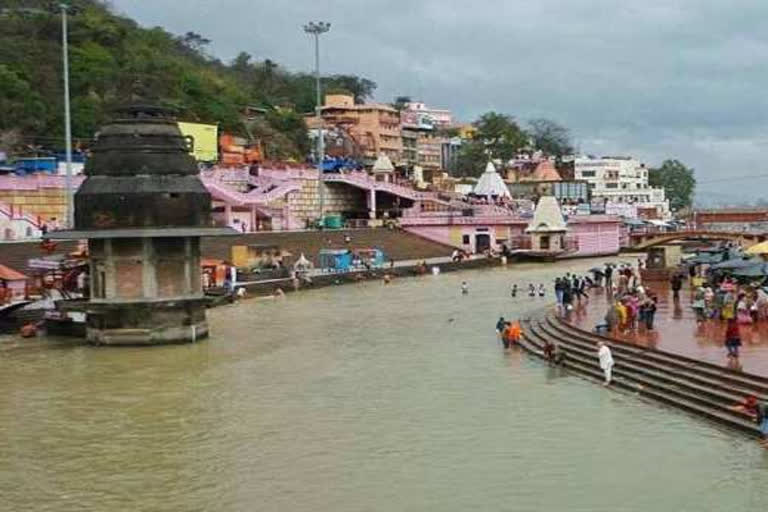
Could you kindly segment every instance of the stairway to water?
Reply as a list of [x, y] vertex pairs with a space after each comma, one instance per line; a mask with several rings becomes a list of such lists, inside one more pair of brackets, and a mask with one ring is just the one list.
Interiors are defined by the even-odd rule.
[[603, 381], [603, 373], [598, 364], [597, 343], [602, 340], [610, 346], [615, 363], [612, 386], [667, 404], [752, 435], [760, 435], [753, 419], [746, 414], [730, 408], [751, 394], [762, 400], [768, 400], [768, 378], [736, 371], [676, 354], [636, 346], [582, 330], [566, 323], [551, 310], [534, 315], [524, 323], [524, 333], [521, 345], [528, 353], [544, 358], [543, 349], [545, 341], [553, 342], [563, 350], [566, 356], [563, 366], [569, 370], [595, 381]]

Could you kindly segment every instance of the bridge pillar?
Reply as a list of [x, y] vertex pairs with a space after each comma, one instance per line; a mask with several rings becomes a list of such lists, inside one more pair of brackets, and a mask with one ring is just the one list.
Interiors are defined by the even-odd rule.
[[368, 206], [370, 219], [376, 219], [376, 192], [374, 188], [371, 188], [369, 191], [367, 200]]

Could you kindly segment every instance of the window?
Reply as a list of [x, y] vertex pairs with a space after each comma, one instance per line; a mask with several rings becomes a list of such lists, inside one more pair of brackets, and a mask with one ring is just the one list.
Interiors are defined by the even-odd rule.
[[612, 189], [617, 189], [618, 187], [618, 183], [606, 183], [605, 186], [605, 188]]
[[470, 243], [470, 236], [468, 235], [463, 235], [462, 238], [462, 244], [465, 245], [469, 245]]
[[595, 177], [596, 175], [596, 171], [592, 170], [588, 171], [584, 170], [586, 171], [581, 171], [581, 176], [585, 178], [590, 177]]

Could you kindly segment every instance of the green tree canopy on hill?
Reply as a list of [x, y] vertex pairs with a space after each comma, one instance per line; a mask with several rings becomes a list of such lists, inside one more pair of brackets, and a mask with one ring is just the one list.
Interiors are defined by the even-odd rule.
[[[158, 27], [144, 29], [131, 19], [113, 13], [106, 2], [98, 0], [72, 0], [70, 23], [70, 68], [73, 136], [89, 140], [116, 106], [135, 101], [148, 101], [175, 107], [181, 120], [219, 124], [225, 130], [247, 136], [248, 131], [241, 121], [240, 112], [245, 105], [264, 106], [268, 111], [278, 106], [292, 106], [299, 114], [313, 111], [315, 104], [315, 83], [312, 74], [290, 72], [269, 59], [257, 60], [243, 51], [228, 65], [206, 53], [210, 39], [191, 31], [177, 37]], [[5, 0], [0, 8], [0, 132], [19, 132], [23, 138], [50, 141], [52, 146], [63, 145], [63, 96], [61, 54], [61, 34], [58, 2], [47, 0]], [[277, 154], [301, 159], [306, 145], [306, 128], [300, 115], [287, 116], [275, 114], [266, 117], [264, 123], [275, 135], [284, 133], [284, 137], [273, 137]], [[335, 75], [322, 78], [325, 88], [342, 88], [351, 92], [358, 103], [370, 98], [377, 85], [373, 81], [352, 75]]]

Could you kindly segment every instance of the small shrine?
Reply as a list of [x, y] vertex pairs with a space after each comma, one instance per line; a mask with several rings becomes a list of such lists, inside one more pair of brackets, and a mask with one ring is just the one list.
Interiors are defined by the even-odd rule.
[[568, 229], [556, 198], [552, 196], [543, 196], [539, 200], [534, 211], [534, 215], [525, 232], [531, 236], [531, 251], [534, 252], [557, 254], [566, 250], [565, 243], [565, 235]]

